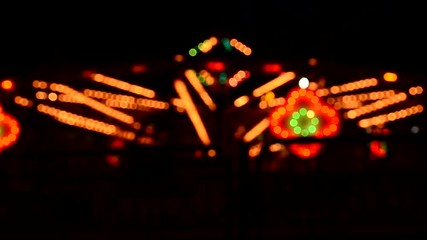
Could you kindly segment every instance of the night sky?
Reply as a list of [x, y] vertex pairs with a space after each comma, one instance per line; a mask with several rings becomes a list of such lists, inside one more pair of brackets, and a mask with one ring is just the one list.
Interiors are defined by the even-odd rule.
[[333, 3], [313, 1], [282, 1], [276, 0], [252, 1], [225, 1], [221, 0], [208, 3], [183, 1], [168, 3], [162, 1], [145, 4], [119, 2], [85, 5], [72, 4], [28, 5], [24, 8], [16, 7], [3, 7], [0, 24], [2, 38], [0, 47], [1, 63], [4, 69], [36, 66], [40, 64], [67, 64], [93, 62], [111, 62], [128, 61], [166, 57], [188, 48], [213, 35], [225, 35], [239, 38], [250, 45], [260, 57], [291, 60], [298, 58], [316, 57], [333, 61], [364, 66], [369, 65], [381, 68], [422, 72], [424, 65], [421, 60], [427, 49], [425, 45], [426, 39], [423, 29], [426, 18], [421, 7], [407, 2], [373, 1], [346, 1], [342, 3]]

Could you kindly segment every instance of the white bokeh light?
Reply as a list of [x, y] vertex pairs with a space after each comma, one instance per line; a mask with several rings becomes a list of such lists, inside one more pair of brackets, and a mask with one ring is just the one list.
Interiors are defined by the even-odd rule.
[[299, 80], [298, 84], [301, 89], [306, 89], [309, 85], [309, 80], [305, 77], [303, 77]]

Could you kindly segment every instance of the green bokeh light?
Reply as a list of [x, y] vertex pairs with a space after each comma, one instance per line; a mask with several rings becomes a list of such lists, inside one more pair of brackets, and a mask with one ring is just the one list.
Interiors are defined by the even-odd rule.
[[[289, 125], [293, 128], [293, 132], [296, 134], [303, 136], [301, 137], [306, 137], [312, 135], [314, 135], [318, 129], [317, 125], [318, 125], [320, 121], [318, 117], [315, 117], [313, 110], [307, 110], [309, 109], [303, 107], [293, 112], [291, 116], [292, 117], [289, 121]], [[309, 112], [307, 111], [310, 111], [310, 114], [306, 114]]]

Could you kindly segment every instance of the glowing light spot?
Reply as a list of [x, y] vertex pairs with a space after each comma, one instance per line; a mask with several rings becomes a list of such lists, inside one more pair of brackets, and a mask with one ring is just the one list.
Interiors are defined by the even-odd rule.
[[299, 81], [298, 84], [300, 88], [304, 89], [308, 88], [310, 82], [309, 81], [306, 77], [302, 77]]
[[311, 58], [308, 60], [308, 64], [311, 66], [313, 66], [317, 65], [318, 61], [316, 58]]
[[216, 155], [216, 151], [214, 149], [210, 149], [210, 151], [209, 149], [207, 153], [209, 157], [215, 157]]
[[397, 74], [390, 72], [386, 72], [385, 74], [384, 72], [383, 79], [388, 82], [393, 82], [397, 81], [398, 77], [397, 78]]
[[282, 138], [288, 138], [289, 134], [289, 132], [285, 130], [283, 130], [280, 135], [281, 135]]
[[193, 48], [191, 48], [188, 53], [189, 55], [193, 57], [197, 55], [197, 50]]
[[296, 127], [298, 125], [298, 121], [295, 119], [291, 119], [289, 123], [291, 127]]
[[420, 129], [418, 126], [412, 126], [411, 128], [411, 132], [415, 134], [419, 133]]
[[12, 90], [14, 88], [14, 84], [12, 80], [8, 79], [5, 80], [1, 82], [1, 87], [5, 90]]
[[108, 165], [115, 167], [118, 167], [120, 164], [120, 160], [119, 156], [115, 155], [107, 155], [106, 157], [106, 161]]

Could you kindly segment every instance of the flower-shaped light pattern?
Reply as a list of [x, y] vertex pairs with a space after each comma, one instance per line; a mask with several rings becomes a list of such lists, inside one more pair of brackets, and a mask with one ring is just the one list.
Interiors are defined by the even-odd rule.
[[[330, 105], [324, 102], [311, 90], [298, 88], [289, 92], [284, 105], [277, 106], [270, 114], [270, 131], [277, 139], [293, 139], [303, 137], [311, 137], [318, 138], [331, 137], [336, 135], [339, 133], [340, 123], [340, 119], [336, 110]], [[319, 152], [321, 148], [321, 143], [306, 143], [302, 144], [296, 143], [292, 143], [290, 146], [290, 150], [296, 155], [302, 158], [307, 158], [316, 156]]]

